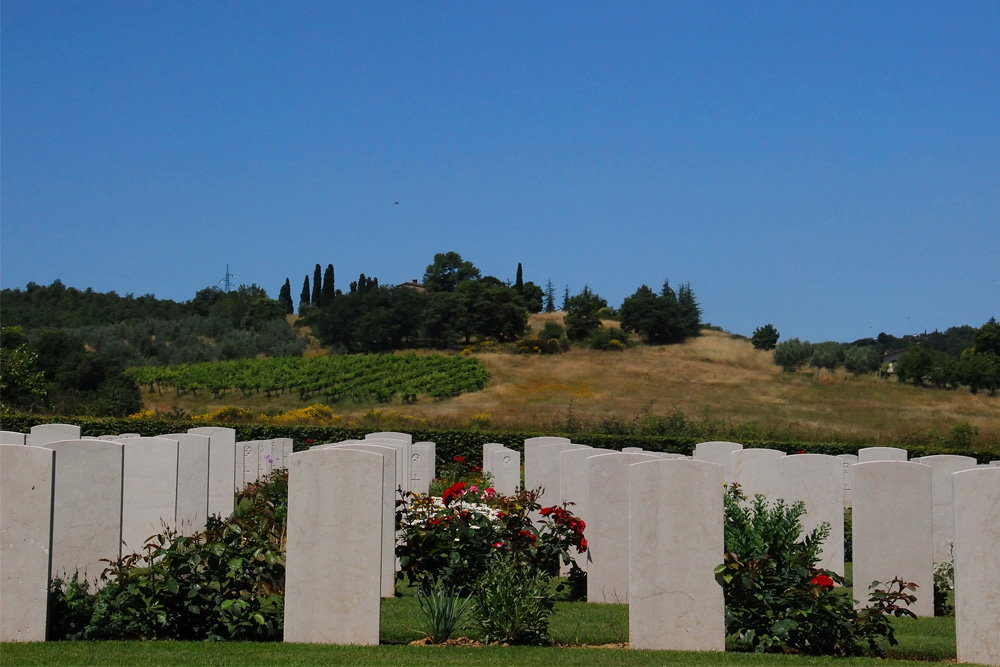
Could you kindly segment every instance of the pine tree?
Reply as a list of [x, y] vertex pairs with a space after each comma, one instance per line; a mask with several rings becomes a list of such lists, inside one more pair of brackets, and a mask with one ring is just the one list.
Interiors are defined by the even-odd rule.
[[566, 311], [568, 310], [568, 306], [570, 299], [570, 290], [567, 284], [564, 291], [563, 301], [561, 310]]
[[548, 280], [545, 290], [545, 304], [544, 309], [546, 313], [550, 313], [555, 312], [555, 296], [554, 287], [551, 280]]
[[317, 263], [314, 270], [311, 302], [313, 306], [320, 307], [322, 304], [322, 272], [321, 265]]
[[279, 292], [278, 300], [286, 314], [292, 314], [294, 311], [294, 305], [292, 300], [290, 282], [287, 277], [286, 280]]
[[335, 296], [334, 269], [333, 264], [328, 264], [324, 274], [321, 292], [322, 305], [326, 306], [332, 303]]

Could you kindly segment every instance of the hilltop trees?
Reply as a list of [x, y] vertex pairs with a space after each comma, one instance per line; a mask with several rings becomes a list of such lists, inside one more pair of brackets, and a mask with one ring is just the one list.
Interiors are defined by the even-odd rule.
[[481, 275], [479, 270], [471, 262], [463, 260], [457, 252], [451, 251], [449, 252], [436, 254], [432, 263], [426, 267], [422, 282], [425, 290], [432, 292], [454, 292], [460, 282], [479, 279]]
[[280, 289], [279, 294], [278, 301], [281, 305], [285, 314], [290, 314], [294, 313], [294, 304], [292, 300], [290, 282], [287, 277], [286, 281]]
[[676, 293], [670, 286], [666, 280], [658, 295], [644, 284], [632, 295], [624, 300], [620, 312], [622, 328], [640, 334], [648, 344], [669, 344], [682, 342], [688, 338], [698, 335], [701, 327], [701, 312], [692, 290], [688, 284], [683, 284]]
[[751, 338], [751, 342], [754, 348], [767, 351], [772, 350], [777, 346], [780, 335], [776, 328], [771, 324], [767, 324], [757, 328], [754, 332]]
[[607, 301], [590, 290], [589, 286], [585, 286], [579, 294], [569, 297], [567, 288], [563, 309], [566, 313], [564, 317], [567, 337], [571, 340], [578, 341], [586, 339], [601, 326], [601, 320], [598, 313], [601, 309], [607, 307]]

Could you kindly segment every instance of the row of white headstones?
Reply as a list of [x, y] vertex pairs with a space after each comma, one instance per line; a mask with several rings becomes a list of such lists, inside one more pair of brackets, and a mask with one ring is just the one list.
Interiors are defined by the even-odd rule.
[[[805, 528], [828, 521], [833, 529], [824, 547], [822, 566], [843, 573], [843, 509], [854, 506], [854, 581], [886, 581], [897, 576], [918, 584], [917, 615], [932, 615], [932, 572], [936, 535], [942, 531], [954, 545], [958, 660], [1000, 665], [1000, 578], [993, 575], [1000, 567], [1000, 466], [979, 466], [969, 457], [929, 457], [907, 462], [904, 449], [864, 448], [855, 459], [742, 448], [738, 443], [700, 443], [691, 458], [638, 451], [616, 452], [575, 444], [564, 438], [534, 438], [524, 441], [524, 481], [527, 488], [543, 487], [542, 505], [573, 502], [572, 511], [586, 521], [589, 554], [578, 562], [588, 571], [588, 600], [630, 603], [630, 645], [635, 648], [724, 651], [724, 612], [721, 590], [714, 580], [714, 566], [721, 561], [724, 483], [738, 482], [747, 493], [806, 503]], [[436, 459], [433, 443], [412, 443], [408, 433], [375, 433], [364, 440], [325, 444], [280, 459], [289, 466], [289, 505], [286, 562], [285, 641], [376, 645], [379, 637], [379, 598], [393, 595], [395, 496], [399, 488], [426, 493]], [[8, 541], [8, 505], [17, 505], [19, 516], [44, 516], [44, 501], [33, 507], [25, 499], [27, 478], [45, 488], [45, 475], [35, 480], [26, 463], [10, 464], [9, 450], [44, 449], [37, 468], [58, 479], [58, 449], [3, 447], [4, 601], [8, 599], [8, 566], [16, 546]], [[500, 493], [516, 492], [521, 478], [520, 452], [497, 442], [483, 447], [483, 465]], [[37, 639], [37, 620], [32, 638], [25, 630], [4, 634], [4, 639]]]

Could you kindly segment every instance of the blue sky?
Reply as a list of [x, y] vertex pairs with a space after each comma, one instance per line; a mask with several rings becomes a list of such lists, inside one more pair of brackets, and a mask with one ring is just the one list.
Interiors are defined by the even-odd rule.
[[437, 2], [4, 0], [0, 11], [0, 285], [22, 289], [30, 281], [183, 300], [223, 279], [228, 263], [237, 283], [256, 283], [275, 296], [287, 276], [296, 295], [315, 264], [333, 264], [342, 289], [362, 272], [387, 284], [419, 278], [436, 253], [454, 250], [488, 274], [513, 281], [519, 261], [526, 279], [576, 293], [586, 284], [616, 307], [642, 284], [690, 283], [707, 321], [744, 335], [772, 322], [784, 338], [848, 341], [885, 331], [896, 335], [982, 322], [1000, 314], [1000, 10], [998, 2]]

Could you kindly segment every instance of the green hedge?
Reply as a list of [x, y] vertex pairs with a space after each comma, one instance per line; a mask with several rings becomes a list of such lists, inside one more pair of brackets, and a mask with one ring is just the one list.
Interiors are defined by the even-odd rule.
[[[28, 433], [32, 426], [48, 423], [68, 423], [80, 426], [82, 436], [93, 436], [130, 432], [148, 436], [185, 431], [190, 428], [202, 426], [218, 426], [235, 428], [237, 441], [269, 439], [281, 437], [292, 438], [296, 452], [314, 445], [363, 438], [365, 434], [381, 429], [366, 427], [303, 426], [232, 423], [210, 423], [171, 419], [136, 419], [122, 418], [70, 417], [47, 415], [1, 414], [0, 430]], [[445, 461], [460, 455], [471, 461], [480, 461], [483, 444], [495, 442], [503, 444], [512, 449], [523, 451], [523, 440], [544, 435], [570, 437], [574, 443], [609, 449], [620, 450], [626, 447], [640, 447], [647, 450], [691, 455], [697, 442], [693, 439], [664, 436], [619, 435], [514, 431], [421, 429], [409, 429], [414, 441], [435, 442], [439, 461]], [[741, 443], [748, 448], [770, 448], [790, 453], [803, 452], [829, 455], [854, 454], [865, 444], [828, 443], [754, 440]], [[972, 456], [982, 464], [997, 458], [997, 453], [990, 451], [901, 444], [896, 446], [907, 449], [911, 457], [945, 454]]]

